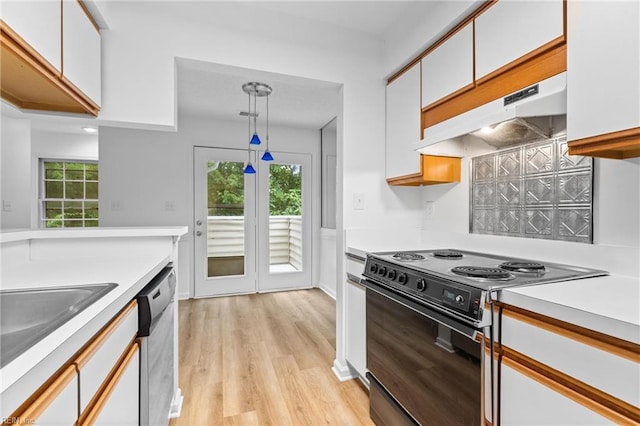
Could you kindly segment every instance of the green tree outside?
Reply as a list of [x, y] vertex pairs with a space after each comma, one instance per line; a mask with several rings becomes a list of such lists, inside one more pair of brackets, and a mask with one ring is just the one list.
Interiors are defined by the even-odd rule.
[[[208, 162], [208, 214], [212, 216], [244, 216], [244, 176], [243, 172], [244, 164], [237, 162]], [[270, 190], [269, 195], [271, 216], [290, 215], [302, 215], [302, 196], [301, 192], [302, 182], [302, 167], [297, 165], [270, 164]]]

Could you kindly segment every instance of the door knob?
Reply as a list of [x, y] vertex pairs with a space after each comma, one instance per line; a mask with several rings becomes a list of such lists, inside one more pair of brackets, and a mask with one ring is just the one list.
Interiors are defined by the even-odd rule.
[[202, 231], [198, 230], [197, 232], [196, 230], [196, 236], [200, 236], [202, 235]]
[[201, 220], [197, 220], [196, 223], [197, 226], [201, 226], [202, 225], [202, 221]]

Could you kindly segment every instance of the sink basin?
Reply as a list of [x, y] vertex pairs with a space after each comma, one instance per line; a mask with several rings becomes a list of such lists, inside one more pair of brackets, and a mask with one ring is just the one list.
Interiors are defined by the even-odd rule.
[[63, 287], [0, 291], [0, 369], [6, 365], [18, 356], [116, 287], [116, 283], [102, 283], [96, 284]]

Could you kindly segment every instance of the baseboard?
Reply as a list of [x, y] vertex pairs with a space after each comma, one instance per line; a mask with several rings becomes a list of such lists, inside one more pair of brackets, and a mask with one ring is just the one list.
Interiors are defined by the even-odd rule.
[[185, 300], [190, 299], [190, 294], [187, 292], [183, 293], [179, 293], [178, 296], [178, 300]]
[[324, 292], [330, 297], [335, 300], [336, 300], [336, 293], [335, 289], [332, 289], [322, 283], [318, 283], [318, 288], [322, 290]]
[[169, 414], [169, 418], [176, 418], [180, 417], [184, 399], [183, 395], [180, 388], [178, 388], [174, 397], [172, 401], [170, 410]]
[[347, 364], [342, 364], [336, 359], [333, 364], [332, 369], [337, 378], [342, 382], [356, 378], [360, 376], [352, 371]]

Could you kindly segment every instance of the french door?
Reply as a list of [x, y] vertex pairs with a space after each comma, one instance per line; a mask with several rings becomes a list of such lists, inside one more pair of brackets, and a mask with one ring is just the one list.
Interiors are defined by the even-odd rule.
[[253, 163], [257, 174], [244, 174], [243, 170], [248, 153], [242, 150], [196, 147], [194, 151], [194, 245], [195, 297], [203, 297], [311, 287], [311, 161], [309, 155], [272, 152], [275, 160], [270, 162], [258, 161]]

